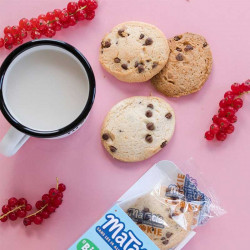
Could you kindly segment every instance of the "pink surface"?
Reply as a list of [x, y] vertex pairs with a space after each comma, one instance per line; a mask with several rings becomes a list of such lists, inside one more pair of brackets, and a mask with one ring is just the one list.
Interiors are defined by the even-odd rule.
[[[166, 159], [179, 163], [192, 157], [216, 192], [223, 206], [228, 212], [225, 216], [212, 220], [204, 227], [197, 229], [198, 235], [184, 248], [189, 250], [232, 249], [249, 249], [249, 232], [247, 223], [250, 219], [249, 208], [250, 170], [246, 159], [249, 155], [250, 133], [250, 96], [244, 97], [245, 107], [240, 111], [236, 132], [223, 143], [208, 143], [203, 138], [203, 133], [209, 126], [211, 117], [217, 110], [217, 104], [231, 83], [249, 78], [249, 67], [250, 63], [249, 50], [250, 40], [249, 29], [250, 17], [249, 12], [250, 4], [249, 0], [189, 0], [102, 0], [95, 19], [91, 22], [86, 22], [58, 33], [56, 39], [63, 40], [75, 46], [87, 57], [95, 72], [97, 84], [97, 95], [93, 109], [85, 125], [74, 135], [62, 140], [44, 140], [33, 138], [28, 141], [18, 154], [11, 158], [0, 157], [0, 204], [4, 205], [10, 196], [25, 197], [33, 204], [54, 184], [57, 175], [68, 187], [62, 208], [41, 226], [25, 228], [20, 222], [0, 224], [0, 249], [54, 249], [66, 249], [86, 230], [148, 169], [159, 160]], [[201, 34], [206, 37], [212, 48], [214, 60], [213, 70], [210, 79], [199, 93], [179, 99], [165, 99], [174, 107], [177, 117], [176, 132], [170, 144], [157, 155], [144, 162], [127, 164], [111, 159], [103, 149], [100, 140], [100, 130], [103, 119], [110, 108], [116, 103], [124, 98], [136, 95], [146, 95], [153, 94], [161, 97], [148, 83], [130, 84], [119, 82], [103, 70], [98, 62], [98, 48], [103, 35], [118, 23], [131, 20], [145, 21], [156, 25], [169, 37], [187, 31]], [[22, 17], [30, 18], [46, 11], [65, 7], [67, 0], [42, 0], [1, 0], [0, 14], [1, 18], [0, 27], [1, 31], [7, 25], [14, 25]], [[0, 138], [4, 135], [10, 126], [0, 115]], [[4, 60], [8, 52], [0, 50], [0, 62]]]

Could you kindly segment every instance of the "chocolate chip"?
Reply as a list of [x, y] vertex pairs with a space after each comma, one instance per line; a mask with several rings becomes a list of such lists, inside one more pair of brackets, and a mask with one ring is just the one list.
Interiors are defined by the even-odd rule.
[[109, 147], [111, 152], [113, 152], [113, 153], [117, 151], [117, 148], [113, 146], [111, 146]]
[[137, 62], [136, 60], [134, 67], [137, 68], [139, 64], [138, 60]]
[[187, 45], [184, 50], [186, 51], [193, 50], [193, 46], [191, 45]]
[[122, 29], [118, 30], [118, 32], [119, 36], [124, 37], [125, 37], [124, 33], [124, 29]]
[[152, 231], [154, 231], [154, 228], [152, 226]]
[[207, 42], [206, 42], [204, 43], [203, 44], [203, 48], [209, 45], [208, 44]]
[[174, 38], [175, 41], [179, 41], [181, 38], [182, 37], [176, 36]]
[[152, 130], [151, 131], [155, 129], [155, 127], [153, 123], [151, 122], [146, 125], [148, 130]]
[[161, 239], [162, 241], [166, 239], [167, 238], [163, 237]]
[[146, 59], [146, 62], [150, 62], [151, 60], [152, 59], [148, 59], [147, 61]]
[[102, 48], [109, 48], [111, 46], [111, 42], [109, 41], [104, 41], [106, 42], [102, 42]]
[[147, 45], [152, 45], [153, 44], [153, 40], [151, 38], [147, 38], [144, 45], [149, 46]]
[[103, 141], [104, 140], [108, 140], [109, 139], [109, 135], [106, 133], [105, 132], [102, 136]]
[[179, 61], [183, 61], [183, 59], [184, 59], [182, 54], [180, 52], [176, 57], [177, 60]]
[[114, 57], [114, 62], [116, 63], [120, 63], [121, 62], [121, 58], [120, 60], [117, 56], [115, 59]]
[[170, 242], [168, 240], [164, 240], [162, 243], [165, 245], [166, 245]]
[[156, 68], [158, 65], [158, 63], [157, 62], [153, 62], [152, 68]]
[[149, 118], [152, 117], [153, 113], [149, 110], [147, 112], [146, 110], [145, 116]]
[[165, 141], [161, 144], [161, 148], [163, 148], [167, 145], [167, 141]]
[[182, 49], [178, 47], [175, 49], [180, 52], [182, 52]]
[[141, 73], [144, 71], [144, 66], [140, 64], [138, 66], [138, 72]]
[[139, 39], [143, 39], [145, 35], [144, 34], [140, 34], [140, 35]]
[[167, 239], [168, 238], [170, 238], [173, 234], [174, 233], [168, 232], [166, 234]]
[[128, 70], [128, 68], [127, 64], [122, 64], [121, 66], [124, 70]]
[[165, 116], [167, 119], [171, 119], [172, 117], [172, 115], [169, 111]]
[[147, 107], [153, 109], [154, 108], [153, 104], [148, 104]]
[[180, 210], [183, 214], [184, 211], [184, 207], [181, 207]]
[[153, 139], [153, 137], [152, 136], [148, 134], [148, 135], [145, 136], [145, 140], [149, 143], [152, 143]]
[[143, 212], [145, 212], [145, 213], [150, 211], [149, 208], [145, 207], [144, 206]]

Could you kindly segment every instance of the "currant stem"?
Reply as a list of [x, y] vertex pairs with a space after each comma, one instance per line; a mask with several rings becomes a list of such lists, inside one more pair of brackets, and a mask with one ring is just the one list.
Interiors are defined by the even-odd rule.
[[43, 211], [48, 205], [47, 203], [46, 205], [41, 208], [41, 209], [36, 212], [25, 217], [26, 218], [32, 217], [33, 216]]
[[16, 207], [10, 211], [5, 214], [3, 214], [0, 218], [0, 220], [5, 217], [9, 215], [11, 213], [16, 212], [14, 211], [18, 210], [22, 208], [26, 206], [25, 205], [21, 205], [21, 206]]
[[56, 182], [57, 182], [56, 188], [58, 191], [59, 181], [58, 177], [56, 177], [56, 178]]

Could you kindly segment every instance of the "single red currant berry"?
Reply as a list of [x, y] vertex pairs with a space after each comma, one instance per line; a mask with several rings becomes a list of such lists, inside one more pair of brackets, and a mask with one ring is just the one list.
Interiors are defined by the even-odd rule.
[[214, 139], [214, 135], [215, 134], [211, 133], [211, 131], [207, 131], [205, 134], [205, 138], [208, 140], [213, 140]]
[[[2, 222], [6, 222], [8, 220], [8, 216], [6, 216], [2, 218], [1, 221]], [[4, 215], [0, 215], [0, 217], [2, 216]]]
[[64, 192], [66, 190], [66, 186], [62, 183], [61, 182], [58, 186], [58, 190], [61, 192]]
[[35, 30], [34, 29], [31, 33], [31, 38], [33, 39], [37, 39], [41, 38], [41, 33], [39, 31]]
[[20, 33], [21, 30], [19, 26], [12, 26], [11, 30], [11, 34], [16, 38], [19, 37]]
[[5, 205], [2, 207], [2, 211], [4, 214], [8, 213], [11, 209], [9, 205]]
[[36, 202], [36, 205], [35, 205], [38, 210], [42, 208], [43, 206], [43, 202], [40, 200]]
[[41, 213], [41, 217], [44, 219], [45, 219], [49, 218], [50, 214], [46, 211], [44, 211]]
[[86, 11], [86, 20], [90, 20], [94, 19], [95, 15], [95, 11]]
[[69, 13], [73, 13], [77, 11], [76, 10], [78, 9], [78, 6], [76, 2], [69, 2], [67, 6], [67, 9]]
[[62, 12], [60, 9], [56, 9], [53, 11], [56, 18], [57, 16], [59, 19], [59, 17]]
[[227, 134], [222, 132], [220, 132], [216, 134], [216, 137], [218, 141], [223, 141], [227, 138]]
[[32, 206], [33, 205], [27, 204], [25, 208], [26, 211], [31, 211], [32, 210]]
[[4, 39], [2, 38], [0, 38], [0, 47], [1, 49], [4, 45]]
[[14, 47], [13, 46], [12, 44], [7, 44], [7, 43], [4, 45], [6, 49], [10, 50]]
[[64, 28], [68, 28], [69, 26], [69, 22], [67, 20], [66, 22], [62, 22], [62, 27]]
[[219, 121], [219, 125], [222, 129], [223, 128], [229, 127], [228, 126], [230, 123], [227, 118], [223, 117], [222, 118], [221, 117]]
[[14, 43], [14, 38], [12, 34], [9, 33], [4, 36], [4, 40], [5, 44], [9, 44], [9, 45]]
[[9, 207], [15, 207], [17, 205], [18, 201], [15, 197], [13, 197], [9, 199], [8, 202]]
[[223, 108], [220, 108], [218, 111], [218, 115], [220, 118], [225, 116], [226, 112], [227, 111]]
[[51, 188], [49, 191], [49, 195], [52, 199], [53, 198], [57, 195], [59, 191], [55, 188]]
[[45, 34], [46, 37], [52, 38], [54, 35], [55, 37], [56, 31], [50, 28], [48, 28]]
[[241, 91], [240, 84], [236, 83], [234, 83], [231, 87], [232, 92], [237, 95], [240, 94]]
[[27, 31], [31, 31], [34, 27], [34, 25], [29, 21], [28, 21], [25, 26], [25, 30]]
[[70, 26], [72, 26], [76, 25], [76, 20], [74, 16], [70, 16], [68, 21]]
[[58, 197], [54, 199], [52, 203], [53, 206], [58, 207], [62, 204], [62, 198]]
[[219, 122], [219, 116], [218, 115], [214, 115], [212, 119], [212, 121], [216, 124], [220, 123]]
[[54, 12], [48, 12], [46, 15], [47, 20], [49, 21], [53, 21], [55, 19], [55, 15]]
[[43, 19], [38, 19], [37, 28], [40, 32], [41, 31], [47, 29], [47, 22]]
[[23, 218], [26, 216], [27, 212], [22, 210], [18, 210], [16, 214], [18, 216], [16, 217]]
[[238, 116], [234, 115], [230, 117], [228, 117], [228, 121], [231, 123], [233, 123], [237, 122], [237, 117]]
[[26, 24], [29, 20], [27, 18], [23, 18], [19, 21], [19, 25], [21, 28], [25, 28]]
[[79, 0], [78, 3], [79, 8], [81, 8], [87, 6], [87, 0]]
[[76, 12], [75, 17], [77, 21], [81, 21], [85, 19], [86, 13], [84, 10], [80, 10]]
[[63, 197], [63, 193], [61, 192], [59, 192], [56, 197], [64, 198]]
[[226, 115], [224, 116], [229, 117], [230, 117], [234, 115], [235, 115], [236, 111], [233, 107], [230, 106], [226, 108]]
[[233, 133], [235, 129], [235, 128], [232, 124], [228, 124], [230, 125], [226, 128], [226, 133], [229, 134]]
[[20, 32], [20, 37], [21, 39], [25, 39], [27, 36], [27, 31], [24, 29], [23, 28]]
[[4, 28], [4, 34], [5, 34], [11, 33], [11, 26], [8, 26]]
[[32, 18], [31, 17], [30, 22], [34, 28], [35, 26], [36, 28], [38, 21], [38, 19], [36, 18]]
[[17, 215], [14, 213], [10, 213], [9, 215], [9, 219], [13, 221], [15, 221], [17, 219]]
[[248, 80], [246, 80], [244, 84], [244, 87], [245, 91], [250, 91], [250, 79]]
[[23, 223], [26, 227], [27, 226], [31, 225], [31, 221], [32, 222], [30, 218], [32, 218], [30, 217], [28, 218], [24, 218]]
[[[55, 30], [55, 22], [52, 22], [47, 25], [48, 27], [48, 29], [51, 29]], [[47, 31], [47, 30], [46, 29], [46, 31]]]
[[44, 194], [42, 197], [42, 201], [44, 205], [49, 203], [50, 201], [50, 196], [48, 194]]
[[227, 107], [228, 106], [225, 100], [226, 99], [222, 99], [219, 104], [220, 107], [223, 108]]
[[18, 205], [27, 205], [27, 200], [24, 198], [20, 198], [18, 201]]
[[87, 0], [87, 9], [91, 11], [95, 10], [98, 6], [98, 3], [94, 0]]
[[50, 214], [54, 212], [55, 212], [56, 208], [54, 206], [50, 205], [47, 207], [47, 210]]
[[38, 19], [42, 19], [46, 21], [47, 17], [46, 19], [46, 15], [42, 14], [40, 14], [37, 19], [40, 20]]
[[62, 29], [62, 25], [60, 21], [58, 21], [54, 22], [55, 25], [54, 30], [56, 31], [60, 31]]
[[232, 103], [234, 99], [234, 97], [232, 96], [227, 96], [225, 99], [225, 103], [228, 105], [232, 104]]
[[235, 94], [231, 91], [227, 91], [228, 92], [225, 92], [224, 97], [225, 99], [228, 95], [229, 96], [235, 97]]
[[214, 134], [217, 134], [219, 131], [219, 126], [216, 124], [212, 124], [210, 127], [210, 132]]
[[67, 10], [62, 10], [62, 11], [59, 15], [59, 17], [60, 21], [64, 22], [68, 21], [69, 17], [69, 12], [68, 14]]
[[36, 215], [34, 218], [34, 221], [33, 221], [36, 225], [40, 225], [43, 221], [43, 219], [40, 215]]
[[238, 109], [242, 108], [243, 104], [243, 100], [240, 98], [236, 98], [233, 102], [233, 108], [234, 106], [237, 110]]

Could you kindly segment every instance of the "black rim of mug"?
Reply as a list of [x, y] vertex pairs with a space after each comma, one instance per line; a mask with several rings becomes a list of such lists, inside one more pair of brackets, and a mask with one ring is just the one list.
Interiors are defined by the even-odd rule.
[[[74, 130], [75, 130], [84, 122], [88, 115], [91, 109], [94, 102], [96, 89], [95, 79], [93, 71], [89, 63], [82, 53], [75, 48], [71, 45], [65, 42], [57, 40], [47, 39], [41, 39], [28, 42], [20, 46], [11, 52], [4, 61], [0, 69], [0, 108], [2, 113], [8, 122], [14, 127], [21, 132], [28, 135], [41, 138], [50, 138], [63, 136], [69, 134]], [[64, 49], [72, 54], [78, 59], [85, 69], [88, 77], [89, 83], [89, 94], [87, 102], [83, 110], [79, 116], [71, 123], [65, 127], [61, 128], [57, 130], [49, 131], [40, 131], [29, 128], [22, 124], [14, 118], [10, 112], [5, 104], [3, 96], [3, 88], [4, 77], [8, 68], [11, 64], [14, 59], [22, 53], [27, 50], [40, 45], [49, 45], [59, 47]]]

